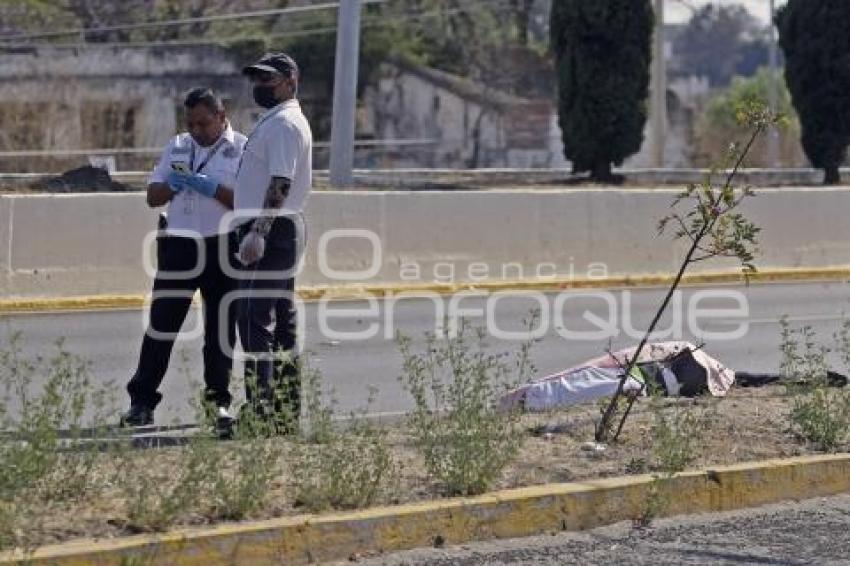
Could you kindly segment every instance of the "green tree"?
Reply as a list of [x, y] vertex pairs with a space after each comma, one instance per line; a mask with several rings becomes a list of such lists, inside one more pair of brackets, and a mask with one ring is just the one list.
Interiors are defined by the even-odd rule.
[[643, 131], [647, 116], [646, 100], [648, 96], [651, 43], [654, 19], [649, 0], [562, 0], [553, 3], [550, 18], [551, 45], [556, 59], [556, 72], [559, 83], [559, 122], [562, 132], [565, 157], [573, 162], [575, 172], [590, 171], [593, 180], [610, 181], [612, 164], [620, 165], [624, 159], [639, 150], [643, 140]]
[[77, 25], [78, 21], [64, 11], [62, 7], [49, 0], [0, 0], [0, 33], [12, 36], [29, 32], [73, 25]]
[[[805, 166], [806, 160], [799, 143], [800, 125], [781, 71], [771, 72], [769, 68], [761, 67], [753, 77], [734, 77], [730, 86], [710, 99], [705, 110], [696, 123], [694, 161], [696, 165], [709, 167], [714, 164], [712, 160], [714, 156], [723, 154], [731, 141], [742, 141], [748, 137], [749, 130], [737, 120], [737, 116], [754, 102], [769, 99], [773, 82], [779, 87], [776, 111], [782, 118], [778, 125], [779, 149], [780, 162], [785, 166]], [[755, 142], [748, 158], [748, 167], [770, 167], [767, 136], [760, 136]]]
[[[178, 19], [197, 18], [228, 13], [288, 7], [289, 0], [242, 0], [236, 5], [230, 0], [125, 0], [118, 2], [111, 0], [0, 0], [0, 30], [4, 33], [36, 33], [83, 28], [89, 29]], [[253, 33], [265, 31], [279, 23], [280, 16], [271, 16], [267, 18], [251, 18], [243, 21], [233, 20], [219, 23], [205, 22], [192, 22], [184, 25], [112, 30], [84, 33], [83, 40], [90, 43], [192, 39], [215, 38], [222, 33], [229, 37], [236, 33]], [[40, 37], [40, 41], [50, 40], [62, 43], [70, 39], [76, 41], [80, 39], [77, 34]]]
[[743, 6], [717, 6], [709, 4], [695, 12], [685, 27], [673, 40], [673, 48], [681, 62], [680, 67], [683, 72], [706, 76], [713, 87], [728, 85], [735, 74], [751, 74], [759, 66], [767, 63], [767, 46], [764, 27]]
[[[540, 78], [551, 74], [535, 72], [545, 65], [542, 47], [535, 41], [533, 33], [523, 38], [524, 30], [531, 28], [531, 3], [527, 0], [512, 0], [509, 6], [487, 3], [463, 2], [459, 0], [408, 0], [363, 6], [362, 29], [358, 78], [358, 94], [375, 82], [381, 63], [393, 57], [440, 69], [471, 79], [486, 88], [526, 96], [543, 93], [549, 97], [551, 83]], [[321, 94], [325, 105], [312, 111], [314, 134], [319, 140], [329, 136], [336, 37], [335, 33], [287, 34], [286, 22], [282, 22], [266, 43], [291, 53], [299, 63], [306, 79], [314, 84], [314, 91]], [[336, 11], [327, 11], [299, 18], [299, 28], [334, 30], [336, 22]]]
[[850, 137], [850, 33], [850, 3], [845, 0], [790, 0], [778, 14], [779, 42], [786, 59], [786, 80], [802, 126], [801, 144], [813, 166], [824, 170], [824, 185], [840, 183], [839, 167], [844, 160]]

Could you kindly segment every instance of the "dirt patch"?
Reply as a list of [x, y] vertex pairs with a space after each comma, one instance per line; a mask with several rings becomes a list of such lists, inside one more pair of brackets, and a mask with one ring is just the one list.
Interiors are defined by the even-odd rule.
[[[652, 456], [651, 415], [647, 401], [638, 403], [619, 442], [600, 451], [588, 450], [598, 409], [595, 405], [586, 405], [543, 415], [523, 416], [522, 424], [527, 433], [517, 460], [505, 472], [495, 488], [507, 488], [651, 472], [656, 466]], [[662, 411], [691, 410], [704, 422], [699, 454], [693, 468], [815, 453], [813, 449], [798, 440], [790, 430], [788, 416], [794, 398], [786, 395], [783, 387], [774, 386], [758, 389], [733, 389], [726, 398], [670, 399], [661, 401]], [[26, 538], [32, 547], [80, 537], [110, 538], [136, 532], [128, 518], [129, 501], [125, 490], [120, 489], [120, 466], [144, 466], [164, 478], [177, 476], [178, 454], [182, 447], [135, 450], [118, 456], [102, 454], [95, 465], [96, 484], [90, 494], [75, 502], [49, 502], [21, 512], [31, 514]], [[424, 463], [413, 447], [411, 437], [403, 425], [392, 425], [388, 436], [401, 473], [398, 486], [379, 503], [392, 504], [442, 497], [439, 487], [426, 473]], [[251, 518], [276, 517], [304, 513], [294, 505], [291, 465], [285, 456], [292, 453], [290, 441], [275, 438], [272, 442], [284, 443], [277, 477], [261, 511], [253, 514]], [[175, 525], [198, 525], [211, 523], [210, 514], [194, 512], [176, 517]], [[228, 442], [218, 442], [214, 462], [227, 467], [227, 454], [235, 448]]]

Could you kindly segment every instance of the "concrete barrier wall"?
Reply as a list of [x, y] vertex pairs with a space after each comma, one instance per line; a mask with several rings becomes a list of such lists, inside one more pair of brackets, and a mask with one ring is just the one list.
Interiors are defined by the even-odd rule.
[[[656, 234], [656, 225], [678, 190], [594, 189], [391, 192], [350, 191], [314, 193], [308, 208], [308, 247], [304, 270], [298, 279], [301, 286], [457, 282], [545, 277], [578, 278], [665, 273], [675, 269], [687, 245]], [[142, 242], [155, 225], [156, 212], [145, 205], [143, 194], [95, 194], [87, 195], [0, 195], [0, 298], [148, 292], [151, 281], [142, 268]], [[844, 188], [762, 189], [744, 210], [763, 229], [760, 238], [762, 253], [755, 262], [762, 268], [813, 268], [850, 265], [850, 224], [845, 220], [850, 196]], [[737, 268], [732, 261], [710, 261], [695, 265], [693, 271], [719, 271]]]
[[6, 294], [7, 290], [11, 290], [12, 269], [11, 264], [10, 251], [12, 240], [12, 236], [11, 199], [5, 199], [0, 196], [0, 291]]

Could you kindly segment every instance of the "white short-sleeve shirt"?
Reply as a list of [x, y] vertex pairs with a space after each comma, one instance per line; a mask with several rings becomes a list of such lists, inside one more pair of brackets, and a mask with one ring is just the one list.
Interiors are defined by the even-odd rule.
[[[181, 162], [187, 164], [193, 171], [208, 175], [229, 188], [235, 185], [236, 175], [247, 137], [233, 129], [228, 125], [220, 140], [208, 147], [199, 146], [188, 133], [181, 133], [170, 140], [165, 149], [159, 162], [150, 176], [149, 183], [164, 183], [172, 170], [171, 162]], [[169, 202], [167, 234], [191, 237], [211, 237], [227, 231], [227, 227], [222, 225], [222, 218], [229, 210], [216, 199], [204, 196], [190, 189], [184, 189]]]
[[290, 190], [282, 208], [288, 212], [302, 212], [305, 206], [312, 186], [312, 135], [310, 127], [297, 100], [291, 99], [271, 108], [261, 116], [247, 140], [235, 184], [234, 206], [239, 222], [255, 217], [263, 206], [272, 177], [282, 177], [290, 180]]

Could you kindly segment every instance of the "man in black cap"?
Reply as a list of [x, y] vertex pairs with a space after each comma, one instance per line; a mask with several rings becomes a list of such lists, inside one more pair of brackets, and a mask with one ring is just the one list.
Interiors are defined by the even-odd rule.
[[271, 417], [279, 432], [289, 432], [295, 429], [300, 411], [300, 376], [297, 353], [297, 320], [294, 306], [295, 272], [303, 245], [303, 211], [311, 189], [312, 155], [312, 132], [297, 99], [299, 70], [294, 60], [286, 54], [266, 54], [257, 62], [244, 68], [243, 72], [252, 82], [255, 103], [267, 110], [259, 119], [248, 139], [236, 179], [234, 209], [239, 227], [240, 239], [239, 258], [243, 266], [238, 314], [238, 328], [243, 349], [246, 355], [247, 408], [262, 418]]

